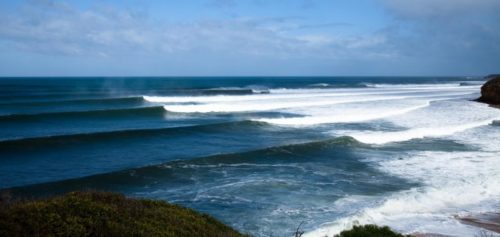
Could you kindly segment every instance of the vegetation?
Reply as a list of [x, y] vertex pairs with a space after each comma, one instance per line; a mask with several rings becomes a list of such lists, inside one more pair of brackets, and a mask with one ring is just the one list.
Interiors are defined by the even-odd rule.
[[405, 237], [404, 235], [397, 233], [393, 231], [388, 227], [387, 226], [381, 227], [374, 225], [366, 225], [362, 226], [354, 226], [353, 229], [349, 230], [342, 231], [340, 234], [334, 236], [337, 237]]
[[207, 215], [198, 213], [192, 210], [160, 201], [127, 198], [120, 194], [101, 192], [73, 192], [65, 195], [42, 200], [7, 202], [0, 203], [0, 236], [7, 236], [11, 237], [20, 236], [173, 236], [219, 236], [230, 237], [243, 236], [238, 232]]
[[[135, 236], [155, 236], [178, 237], [188, 236], [207, 237], [215, 236], [226, 237], [238, 237], [245, 236], [211, 217], [177, 205], [173, 205], [163, 201], [128, 198], [121, 194], [105, 192], [72, 192], [64, 195], [45, 199], [26, 201], [10, 201], [8, 196], [0, 196], [0, 237], [33, 236], [87, 236], [91, 237], [106, 236]], [[334, 237], [410, 237], [394, 232], [388, 226], [381, 227], [374, 225], [366, 225], [362, 226], [355, 226], [350, 230], [343, 231]], [[305, 233], [301, 230], [302, 222], [297, 228], [293, 236], [299, 237]]]

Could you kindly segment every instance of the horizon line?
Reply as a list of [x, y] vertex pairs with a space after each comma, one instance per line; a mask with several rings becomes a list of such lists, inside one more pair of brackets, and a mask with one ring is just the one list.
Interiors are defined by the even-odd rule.
[[491, 75], [495, 75], [493, 72], [492, 74], [474, 75], [297, 75], [293, 76], [281, 75], [247, 75], [243, 76], [239, 75], [225, 75], [221, 76], [215, 75], [200, 76], [198, 75], [194, 76], [188, 75], [172, 75], [150, 76], [147, 75], [141, 76], [134, 75], [132, 76], [119, 75], [107, 76], [102, 75], [84, 76], [67, 75], [61, 76], [0, 76], [1, 79], [10, 78], [296, 78], [313, 77], [318, 78], [325, 77], [323, 78], [332, 77], [350, 77], [354, 78], [359, 77], [442, 77], [480, 77], [485, 78]]

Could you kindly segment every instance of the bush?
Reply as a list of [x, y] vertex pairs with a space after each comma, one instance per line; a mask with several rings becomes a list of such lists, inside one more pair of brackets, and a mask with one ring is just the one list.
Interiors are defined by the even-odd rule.
[[349, 230], [342, 231], [340, 234], [334, 236], [337, 237], [405, 237], [404, 235], [397, 233], [393, 231], [388, 227], [387, 226], [381, 227], [374, 225], [366, 225], [362, 226], [354, 226], [353, 229]]
[[221, 236], [230, 237], [243, 236], [236, 231], [207, 215], [198, 213], [192, 210], [160, 201], [127, 198], [120, 194], [101, 192], [73, 192], [64, 195], [47, 199], [30, 201], [20, 201], [0, 204], [0, 236], [108, 236], [192, 236]]

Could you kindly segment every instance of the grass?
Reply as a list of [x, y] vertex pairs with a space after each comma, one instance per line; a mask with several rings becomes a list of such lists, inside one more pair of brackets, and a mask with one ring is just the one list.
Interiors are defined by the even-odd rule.
[[41, 200], [6, 202], [0, 203], [0, 236], [14, 237], [19, 236], [145, 236], [170, 236], [174, 237], [193, 236], [211, 236], [234, 237], [245, 236], [207, 215], [198, 213], [192, 210], [162, 201], [127, 198], [124, 195], [104, 192], [72, 192], [64, 195]]

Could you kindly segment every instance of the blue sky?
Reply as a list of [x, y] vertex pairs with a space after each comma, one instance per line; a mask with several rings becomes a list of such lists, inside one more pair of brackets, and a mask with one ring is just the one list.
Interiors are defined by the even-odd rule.
[[195, 0], [191, 1], [105, 0], [69, 0], [65, 1], [31, 0], [27, 1], [0, 1], [0, 76], [260, 76], [297, 76], [432, 75], [436, 76], [457, 75], [472, 76], [500, 72], [500, 1], [496, 0], [253, 0]]

